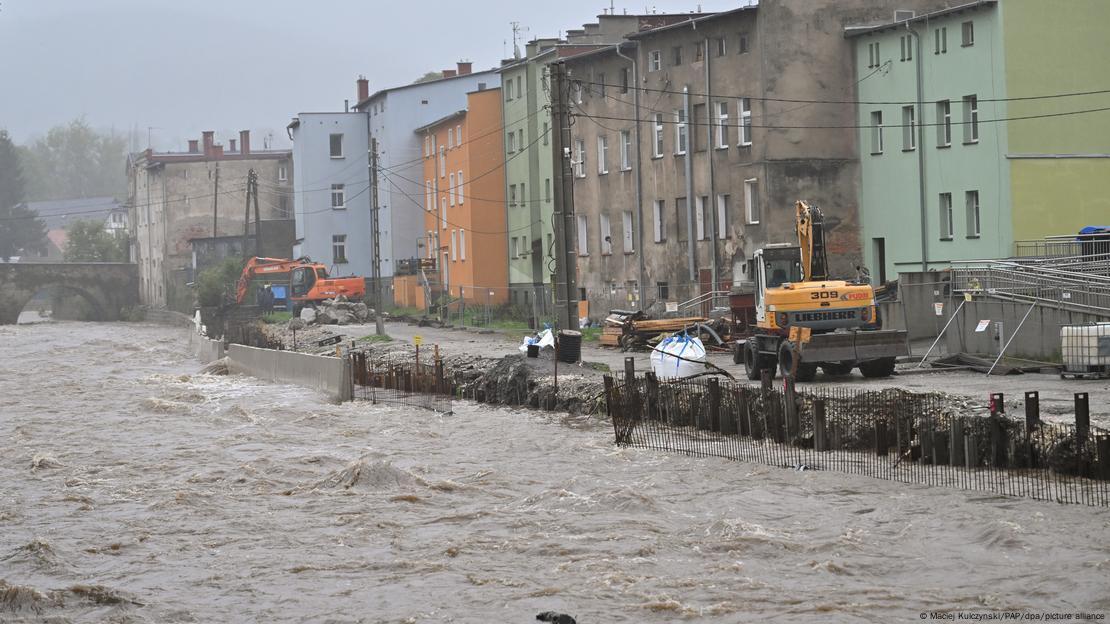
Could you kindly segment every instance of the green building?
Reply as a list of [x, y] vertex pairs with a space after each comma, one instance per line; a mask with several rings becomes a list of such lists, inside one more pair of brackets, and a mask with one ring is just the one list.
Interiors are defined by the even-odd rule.
[[1100, 65], [1110, 52], [1110, 44], [1100, 25], [1110, 21], [1110, 3], [1099, 0], [1074, 0], [1048, 3], [1037, 0], [981, 0], [918, 16], [894, 15], [897, 21], [845, 31], [854, 42], [861, 171], [860, 215], [864, 257], [875, 279], [895, 279], [898, 272], [943, 269], [953, 261], [1011, 257], [1018, 241], [1075, 233], [1084, 226], [1110, 221], [1110, 111], [1081, 112], [1110, 106], [1110, 94], [1067, 95], [1106, 89], [1106, 71]]

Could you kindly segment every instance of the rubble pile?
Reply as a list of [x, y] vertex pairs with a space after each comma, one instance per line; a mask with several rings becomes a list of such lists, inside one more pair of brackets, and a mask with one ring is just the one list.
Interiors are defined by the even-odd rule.
[[361, 302], [351, 302], [345, 296], [341, 295], [334, 299], [324, 300], [315, 309], [306, 308], [301, 311], [300, 319], [307, 325], [316, 324], [325, 325], [330, 324], [345, 325], [359, 323], [365, 323], [370, 317], [372, 312], [366, 304]]

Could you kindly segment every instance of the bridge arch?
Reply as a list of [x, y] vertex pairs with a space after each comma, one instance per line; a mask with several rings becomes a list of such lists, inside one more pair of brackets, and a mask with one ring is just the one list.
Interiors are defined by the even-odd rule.
[[27, 303], [39, 292], [51, 288], [76, 294], [89, 304], [97, 320], [104, 321], [119, 320], [122, 309], [138, 305], [138, 273], [136, 265], [127, 263], [9, 263], [0, 265], [0, 324], [15, 324]]

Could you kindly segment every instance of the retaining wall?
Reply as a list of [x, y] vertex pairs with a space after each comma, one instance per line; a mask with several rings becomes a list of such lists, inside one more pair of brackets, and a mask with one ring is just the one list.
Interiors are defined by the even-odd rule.
[[199, 335], [193, 331], [189, 331], [189, 352], [203, 364], [208, 364], [225, 356], [225, 349], [223, 343], [217, 340], [212, 340]]
[[[1003, 340], [1009, 340], [1013, 337], [1006, 354], [1011, 356], [1055, 360], [1059, 359], [1061, 347], [1060, 328], [1064, 325], [1106, 322], [1110, 319], [1097, 315], [1048, 307], [1039, 305], [1032, 311], [1019, 331], [1018, 327], [1030, 307], [1030, 303], [1012, 302], [984, 298], [965, 303], [957, 318], [945, 334], [944, 339], [949, 353], [963, 352], [986, 354], [998, 354], [999, 344], [994, 322], [1001, 321], [1003, 326]], [[945, 322], [960, 304], [960, 300], [954, 298], [945, 308]], [[991, 320], [991, 325], [981, 332], [975, 331], [980, 320]]]
[[326, 394], [334, 401], [346, 401], [352, 398], [350, 369], [347, 359], [312, 355], [288, 351], [271, 350], [233, 344], [228, 347], [229, 370], [233, 373], [249, 375], [265, 380], [299, 385], [317, 390]]

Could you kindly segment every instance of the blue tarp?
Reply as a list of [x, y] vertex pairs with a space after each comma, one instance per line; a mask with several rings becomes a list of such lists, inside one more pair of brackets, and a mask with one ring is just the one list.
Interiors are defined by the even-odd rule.
[[1086, 226], [1080, 230], [1079, 235], [1099, 234], [1110, 233], [1110, 226]]

